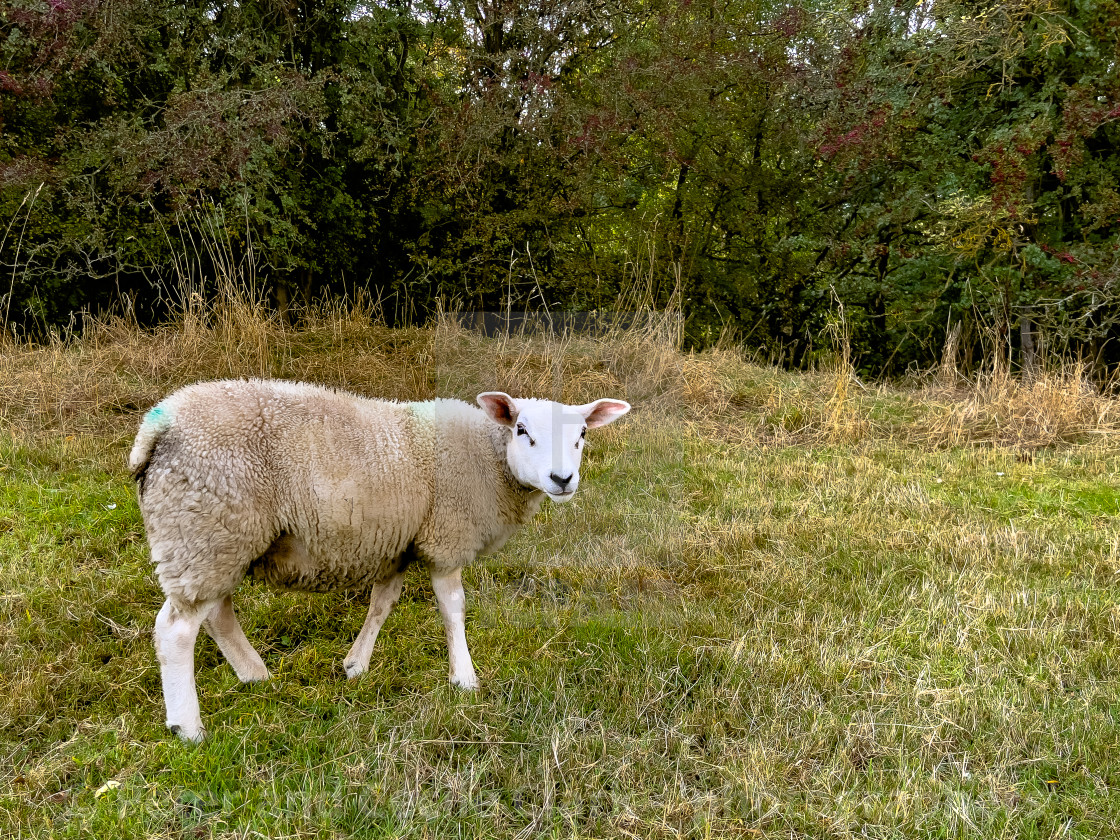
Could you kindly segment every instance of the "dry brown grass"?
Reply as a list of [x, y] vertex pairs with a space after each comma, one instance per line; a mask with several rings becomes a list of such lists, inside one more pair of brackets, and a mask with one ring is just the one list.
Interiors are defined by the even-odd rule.
[[703, 353], [681, 352], [680, 313], [645, 311], [628, 326], [593, 335], [519, 333], [491, 338], [463, 327], [453, 313], [441, 313], [429, 326], [399, 329], [386, 327], [374, 302], [326, 306], [305, 313], [297, 330], [247, 295], [232, 294], [215, 306], [189, 295], [174, 323], [146, 331], [125, 317], [87, 321], [82, 331], [36, 345], [0, 339], [0, 423], [15, 431], [69, 435], [121, 433], [123, 415], [137, 415], [175, 388], [200, 379], [255, 376], [314, 381], [371, 396], [406, 400], [450, 396], [471, 400], [479, 391], [496, 389], [580, 403], [607, 394], [628, 400], [645, 413], [672, 415], [718, 437], [764, 445], [857, 443], [869, 439], [897, 439], [933, 448], [994, 444], [1025, 451], [1082, 441], [1120, 429], [1120, 402], [1095, 388], [1084, 365], [1066, 363], [1021, 380], [999, 365], [969, 380], [943, 365], [919, 383], [905, 386], [867, 385], [857, 379], [840, 320], [836, 334], [836, 359], [813, 374], [792, 374], [751, 363], [734, 347], [719, 347]]
[[719, 378], [710, 364], [680, 353], [675, 317], [650, 312], [626, 330], [612, 330], [600, 336], [514, 335], [493, 339], [461, 327], [454, 316], [446, 313], [424, 328], [389, 329], [380, 321], [375, 306], [326, 307], [307, 313], [297, 331], [259, 305], [238, 298], [213, 308], [192, 301], [173, 324], [145, 331], [126, 319], [89, 320], [81, 333], [36, 345], [8, 342], [0, 346], [0, 423], [30, 432], [103, 433], [119, 427], [120, 415], [142, 411], [176, 387], [199, 379], [253, 376], [315, 381], [372, 396], [404, 400], [448, 396], [470, 399], [482, 390], [502, 389], [518, 395], [539, 395], [578, 403], [609, 393], [649, 407], [718, 403]]
[[1026, 451], [1083, 440], [1094, 435], [1112, 433], [1120, 429], [1120, 403], [1104, 394], [1090, 379], [1087, 365], [1076, 362], [1064, 362], [1026, 379], [1013, 376], [1004, 369], [979, 375], [974, 380], [947, 384], [943, 380], [922, 390], [921, 397], [936, 409], [918, 431], [917, 435], [939, 445], [953, 446], [977, 443], [996, 444]]

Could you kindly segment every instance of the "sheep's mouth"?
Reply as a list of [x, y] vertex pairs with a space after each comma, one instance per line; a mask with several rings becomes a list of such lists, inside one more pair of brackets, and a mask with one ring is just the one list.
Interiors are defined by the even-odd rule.
[[566, 501], [573, 497], [576, 492], [573, 490], [567, 490], [560, 492], [546, 491], [546, 494], [555, 501]]

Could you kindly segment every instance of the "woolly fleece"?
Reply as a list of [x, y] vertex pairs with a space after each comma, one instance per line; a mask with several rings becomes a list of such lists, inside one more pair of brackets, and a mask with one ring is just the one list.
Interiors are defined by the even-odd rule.
[[309, 384], [256, 380], [201, 382], [173, 393], [145, 415], [128, 462], [138, 482], [140, 505], [161, 587], [172, 603], [184, 608], [230, 595], [248, 572], [275, 586], [305, 591], [364, 590], [389, 579], [412, 558], [424, 559], [436, 571], [460, 568], [479, 554], [496, 550], [538, 511], [545, 494], [519, 484], [509, 471], [504, 450], [512, 431], [490, 420], [481, 409], [458, 400], [401, 403], [373, 400]]

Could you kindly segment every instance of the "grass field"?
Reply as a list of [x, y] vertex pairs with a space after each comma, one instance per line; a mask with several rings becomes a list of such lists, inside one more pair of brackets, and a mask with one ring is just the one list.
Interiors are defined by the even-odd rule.
[[[0, 837], [140, 838], [449, 837], [1092, 838], [1120, 836], [1120, 406], [1087, 388], [1075, 369], [1024, 384], [998, 374], [968, 383], [947, 374], [903, 388], [860, 387], [843, 368], [798, 376], [750, 364], [729, 350], [690, 356], [675, 351], [671, 325], [655, 324], [596, 340], [486, 339], [444, 324], [394, 333], [356, 312], [327, 314], [298, 333], [261, 318], [192, 317], [154, 334], [119, 324], [94, 326], [84, 338], [43, 347], [3, 346], [0, 369]], [[607, 395], [632, 400], [634, 412], [590, 441], [581, 490], [571, 505], [551, 506], [503, 550], [466, 571], [469, 641], [483, 688], [473, 696], [449, 688], [441, 620], [424, 573], [414, 568], [364, 677], [347, 682], [340, 663], [365, 615], [361, 595], [297, 596], [246, 583], [236, 601], [244, 626], [274, 674], [266, 684], [243, 686], [203, 636], [196, 656], [207, 741], [188, 747], [166, 732], [151, 630], [160, 599], [124, 459], [142, 411], [180, 383], [242, 373], [309, 379], [390, 397], [461, 396], [492, 389], [580, 400]]]

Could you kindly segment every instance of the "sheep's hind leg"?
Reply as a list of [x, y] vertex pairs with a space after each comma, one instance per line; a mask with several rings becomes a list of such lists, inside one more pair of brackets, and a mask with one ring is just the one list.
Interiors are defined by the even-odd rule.
[[205, 619], [202, 626], [217, 644], [223, 655], [232, 667], [240, 681], [244, 683], [267, 680], [270, 675], [260, 655], [248, 640], [234, 612], [232, 604], [232, 596], [227, 596], [214, 606]]
[[370, 603], [365, 622], [343, 662], [344, 668], [348, 678], [355, 678], [367, 670], [377, 636], [389, 613], [400, 597], [403, 585], [404, 572], [400, 571], [384, 583], [375, 586], [371, 593]]
[[432, 584], [443, 619], [449, 652], [449, 678], [452, 683], [467, 690], [475, 690], [478, 686], [478, 681], [467, 645], [465, 634], [465, 596], [461, 579], [461, 568], [448, 573], [432, 572]]
[[154, 631], [154, 640], [157, 656], [160, 663], [167, 724], [171, 731], [185, 740], [197, 742], [204, 737], [195, 682], [194, 647], [200, 625], [217, 602], [212, 601], [189, 607], [176, 605], [168, 598], [157, 616]]

